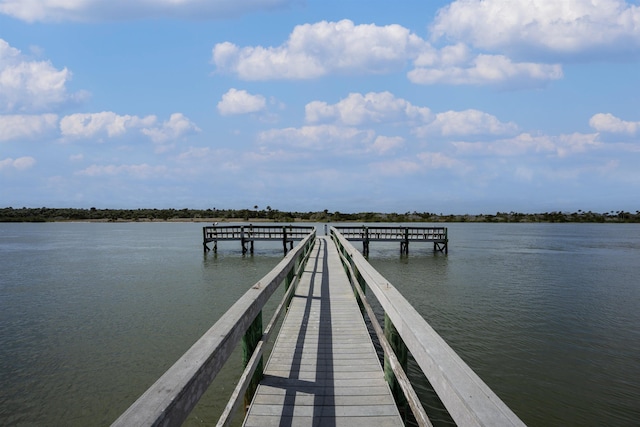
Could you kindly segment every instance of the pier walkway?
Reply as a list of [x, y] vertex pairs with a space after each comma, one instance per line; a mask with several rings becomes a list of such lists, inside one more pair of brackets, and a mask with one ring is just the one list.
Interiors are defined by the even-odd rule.
[[[219, 416], [217, 427], [230, 426], [235, 414], [244, 415], [244, 426], [403, 426], [404, 415], [410, 410], [419, 426], [432, 426], [407, 374], [407, 362], [409, 353], [455, 424], [462, 426], [525, 426], [522, 422], [433, 329], [398, 290], [373, 268], [336, 227], [331, 227], [330, 236], [316, 237], [315, 227], [272, 270], [253, 286], [185, 353], [114, 422], [113, 426], [181, 426], [237, 347], [242, 346], [244, 371], [240, 375], [226, 407]], [[279, 288], [282, 299], [263, 329], [263, 308]], [[266, 349], [280, 322], [281, 326], [270, 355]], [[384, 353], [382, 364], [374, 349], [372, 334]], [[374, 312], [368, 300], [375, 298], [379, 311]], [[363, 311], [369, 319], [369, 328], [365, 325]], [[380, 326], [378, 318], [384, 318], [384, 329]], [[269, 355], [265, 366], [262, 358]]]
[[264, 372], [264, 378], [260, 383], [245, 420], [244, 426], [343, 426], [347, 427], [368, 426], [399, 426], [403, 424], [360, 311], [348, 278], [342, 267], [339, 255], [333, 242], [324, 237], [319, 237], [305, 268]]

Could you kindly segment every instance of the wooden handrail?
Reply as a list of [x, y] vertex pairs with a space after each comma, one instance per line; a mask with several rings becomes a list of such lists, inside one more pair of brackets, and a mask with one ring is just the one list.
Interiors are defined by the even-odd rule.
[[250, 325], [279, 286], [296, 266], [298, 261], [308, 253], [315, 240], [315, 230], [313, 230], [272, 270], [253, 286], [170, 368], [125, 411], [112, 425], [120, 427], [137, 426], [180, 426], [224, 365]]
[[402, 295], [399, 291], [368, 263], [360, 252], [352, 246], [336, 227], [331, 227], [331, 234], [339, 249], [352, 264], [353, 269], [366, 283], [397, 330], [409, 351], [441, 400], [454, 421], [460, 426], [524, 426], [523, 422], [511, 410], [478, 376], [435, 331]]

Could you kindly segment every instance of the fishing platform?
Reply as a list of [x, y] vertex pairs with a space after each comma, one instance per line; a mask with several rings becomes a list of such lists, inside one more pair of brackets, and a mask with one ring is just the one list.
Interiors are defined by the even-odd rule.
[[[243, 426], [404, 426], [410, 412], [419, 426], [432, 426], [431, 421], [412, 385], [413, 376], [407, 375], [408, 353], [413, 358], [455, 424], [462, 426], [523, 426], [525, 425], [432, 328], [391, 283], [373, 268], [336, 227], [331, 227], [330, 235], [316, 237], [315, 227], [272, 270], [253, 286], [170, 368], [114, 422], [113, 426], [180, 426], [238, 346], [242, 347], [244, 372], [240, 373], [227, 405], [219, 415], [217, 427], [229, 426], [235, 415], [243, 416]], [[267, 310], [264, 306], [279, 288], [282, 296], [276, 308]], [[372, 335], [382, 349], [382, 356], [375, 351]], [[279, 331], [270, 353], [268, 347], [280, 324]], [[369, 298], [375, 298], [379, 308], [374, 312]], [[269, 314], [269, 321], [263, 328], [263, 315]]]
[[345, 226], [336, 226], [335, 229], [341, 233], [348, 241], [361, 241], [363, 244], [363, 253], [366, 257], [369, 253], [369, 243], [374, 241], [383, 242], [400, 242], [400, 252], [408, 255], [410, 242], [433, 242], [433, 250], [441, 252], [448, 253], [448, 229], [445, 227], [420, 227], [416, 226], [412, 227], [394, 226], [375, 226], [371, 227], [362, 225], [361, 227]]
[[[254, 241], [282, 241], [285, 255], [287, 251], [287, 244], [292, 250], [294, 241], [300, 241], [316, 228], [312, 226], [272, 225], [260, 225], [256, 226], [250, 225], [240, 225], [220, 226], [216, 225], [203, 227], [203, 248], [205, 253], [211, 250], [208, 245], [213, 242], [213, 252], [217, 252], [218, 241], [240, 241], [243, 253], [249, 252], [254, 253]], [[363, 255], [368, 256], [370, 242], [400, 242], [400, 253], [408, 254], [410, 242], [422, 243], [427, 242], [433, 242], [433, 250], [448, 254], [448, 229], [444, 227], [432, 227], [414, 226], [410, 227], [396, 226], [366, 226], [336, 226], [335, 229], [341, 233], [347, 240], [363, 242]]]
[[210, 251], [208, 244], [213, 243], [213, 251], [217, 253], [217, 245], [219, 241], [240, 241], [243, 253], [249, 252], [254, 253], [254, 241], [282, 241], [285, 255], [287, 252], [287, 244], [292, 250], [294, 241], [298, 241], [303, 239], [316, 228], [312, 226], [298, 226], [286, 225], [282, 226], [266, 225], [261, 225], [255, 226], [250, 224], [248, 225], [231, 225], [220, 226], [216, 225], [203, 227], [203, 246], [204, 252]]

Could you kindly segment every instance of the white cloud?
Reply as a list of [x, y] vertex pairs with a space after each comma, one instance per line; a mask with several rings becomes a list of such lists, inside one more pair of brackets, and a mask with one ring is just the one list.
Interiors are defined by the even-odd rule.
[[125, 20], [147, 18], [159, 18], [163, 17], [200, 20], [205, 19], [219, 19], [239, 16], [245, 14], [263, 10], [267, 10], [286, 7], [293, 0], [244, 0], [224, 1], [202, 0], [86, 0], [0, 0], [0, 13], [8, 15], [28, 22], [43, 21], [90, 21]]
[[60, 123], [60, 130], [63, 137], [67, 139], [90, 138], [97, 138], [101, 142], [103, 137], [115, 138], [123, 136], [133, 129], [149, 137], [154, 143], [162, 144], [168, 141], [176, 140], [186, 135], [201, 130], [181, 113], [173, 113], [169, 119], [158, 125], [156, 116], [152, 115], [142, 117], [127, 115], [119, 115], [113, 112], [106, 111], [98, 113], [78, 113], [63, 117]]
[[14, 170], [22, 171], [30, 168], [35, 165], [36, 161], [33, 157], [27, 156], [23, 156], [25, 157], [20, 157], [16, 159], [11, 158], [7, 158], [0, 161], [0, 171], [5, 170], [16, 169]]
[[124, 115], [119, 115], [113, 112], [106, 111], [98, 113], [80, 113], [64, 116], [60, 122], [60, 130], [63, 137], [72, 138], [89, 138], [99, 136], [115, 137], [124, 135], [128, 130], [136, 128], [149, 127], [153, 125], [157, 120], [155, 116], [149, 116], [142, 118], [136, 116]]
[[554, 155], [558, 157], [566, 157], [571, 154], [581, 153], [591, 149], [599, 149], [602, 145], [597, 134], [583, 134], [579, 133], [565, 134], [557, 136], [547, 135], [532, 135], [528, 133], [524, 133], [511, 138], [502, 139], [489, 142], [469, 142], [459, 141], [451, 143], [457, 150], [458, 154], [467, 155], [479, 154], [488, 156], [493, 155], [502, 157], [517, 156], [523, 155], [531, 153]]
[[[416, 68], [407, 74], [411, 82], [419, 84], [488, 84], [499, 85], [509, 83], [511, 87], [537, 85], [561, 78], [563, 74], [560, 65], [529, 62], [515, 62], [503, 55], [480, 54], [473, 52], [463, 43], [456, 43], [438, 50], [421, 38], [400, 25], [377, 26], [373, 24], [356, 26], [350, 19], [337, 22], [323, 22], [296, 26], [285, 43], [277, 47], [240, 47], [230, 42], [219, 43], [213, 49], [212, 60], [219, 72], [233, 73], [246, 80], [295, 79], [310, 79], [332, 74], [382, 74], [404, 69], [412, 60]], [[316, 112], [320, 113], [321, 105], [316, 105]]]
[[217, 105], [218, 111], [223, 115], [232, 115], [252, 113], [258, 112], [264, 110], [266, 106], [266, 99], [260, 95], [252, 95], [247, 92], [248, 91], [231, 88], [228, 92], [223, 95], [221, 100]]
[[241, 48], [229, 42], [217, 44], [213, 49], [213, 62], [219, 71], [233, 73], [246, 80], [289, 79], [307, 79], [320, 77], [332, 73], [366, 73], [370, 74], [385, 73], [403, 68], [408, 60], [416, 56], [425, 46], [425, 42], [405, 28], [399, 25], [377, 26], [373, 24], [357, 25], [347, 19], [337, 22], [322, 22], [296, 26], [285, 44], [277, 47], [247, 47]]
[[70, 101], [78, 101], [87, 96], [83, 91], [72, 95], [67, 92], [66, 84], [71, 79], [71, 73], [67, 68], [57, 69], [48, 61], [30, 61], [17, 49], [12, 47], [4, 40], [0, 38], [0, 111], [18, 111], [22, 112], [31, 111], [42, 111]]
[[431, 111], [425, 107], [416, 107], [406, 100], [397, 98], [389, 92], [371, 93], [364, 95], [357, 93], [352, 93], [346, 98], [333, 105], [318, 101], [311, 102], [305, 106], [306, 122], [315, 123], [330, 120], [339, 122], [348, 125], [360, 125], [368, 123], [393, 122], [412, 120], [423, 122], [430, 119]]
[[141, 132], [151, 138], [154, 143], [164, 143], [168, 141], [176, 140], [188, 134], [199, 132], [200, 130], [196, 125], [181, 113], [173, 113], [168, 121], [163, 122], [162, 125], [155, 127], [145, 127]]
[[502, 0], [457, 0], [440, 10], [431, 28], [433, 37], [466, 42], [478, 48], [516, 52], [526, 49], [557, 54], [579, 54], [594, 50], [608, 56], [612, 52], [637, 51], [640, 46], [640, 7], [621, 0], [532, 0], [524, 1]]
[[165, 166], [152, 166], [143, 162], [143, 164], [125, 165], [92, 165], [80, 171], [76, 172], [76, 175], [92, 177], [109, 176], [127, 176], [139, 179], [147, 179], [160, 176], [165, 176], [169, 169]]
[[[468, 61], [466, 56], [450, 57], [430, 60], [436, 66], [428, 67], [418, 67], [407, 74], [410, 81], [417, 84], [446, 84], [461, 85], [465, 84], [480, 85], [487, 85], [527, 86], [533, 84], [543, 84], [551, 80], [556, 80], [562, 78], [563, 74], [561, 66], [557, 64], [545, 64], [526, 62], [513, 62], [508, 57], [501, 55], [494, 55], [480, 54]], [[415, 62], [418, 64], [427, 62], [424, 57]]]
[[622, 120], [609, 113], [600, 113], [595, 115], [590, 119], [589, 123], [592, 128], [600, 132], [622, 133], [630, 135], [635, 135], [640, 129], [640, 121], [635, 122]]
[[0, 115], [0, 142], [28, 138], [33, 138], [41, 136], [56, 129], [58, 122], [58, 116], [54, 114], [45, 114], [41, 115]]
[[515, 133], [518, 128], [516, 124], [512, 122], [506, 123], [500, 121], [494, 116], [478, 110], [471, 109], [463, 111], [449, 111], [436, 114], [435, 120], [428, 124], [415, 129], [415, 133], [419, 136], [423, 137], [429, 135], [455, 136], [468, 135], [501, 135]]
[[379, 154], [383, 154], [393, 150], [400, 147], [404, 144], [404, 138], [400, 137], [396, 137], [378, 136], [371, 147], [371, 151], [373, 151]]
[[345, 154], [355, 147], [359, 147], [364, 148], [374, 142], [374, 131], [362, 130], [351, 127], [343, 127], [332, 125], [320, 125], [318, 126], [304, 126], [300, 128], [293, 128], [277, 129], [261, 132], [259, 135], [259, 140], [262, 144], [267, 143], [284, 144], [296, 148], [301, 148], [317, 150], [328, 150], [333, 147], [335, 149], [344, 149]]

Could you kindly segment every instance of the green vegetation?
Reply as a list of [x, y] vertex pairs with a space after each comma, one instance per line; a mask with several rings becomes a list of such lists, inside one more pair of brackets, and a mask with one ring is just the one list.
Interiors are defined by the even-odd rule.
[[253, 209], [218, 209], [214, 208], [205, 210], [191, 209], [97, 209], [93, 207], [89, 209], [71, 208], [0, 208], [0, 222], [40, 222], [63, 221], [101, 221], [105, 222], [126, 221], [199, 221], [203, 222], [218, 221], [222, 222], [226, 221], [315, 222], [392, 222], [396, 223], [423, 222], [592, 222], [596, 223], [613, 222], [635, 223], [640, 222], [640, 210], [633, 213], [622, 211], [614, 211], [599, 213], [578, 211], [573, 213], [555, 212], [529, 214], [512, 212], [499, 212], [495, 214], [477, 215], [445, 215], [426, 212], [386, 213], [365, 212], [353, 213], [330, 212], [326, 210], [317, 212], [287, 212], [273, 209], [269, 206], [261, 210], [255, 205]]

